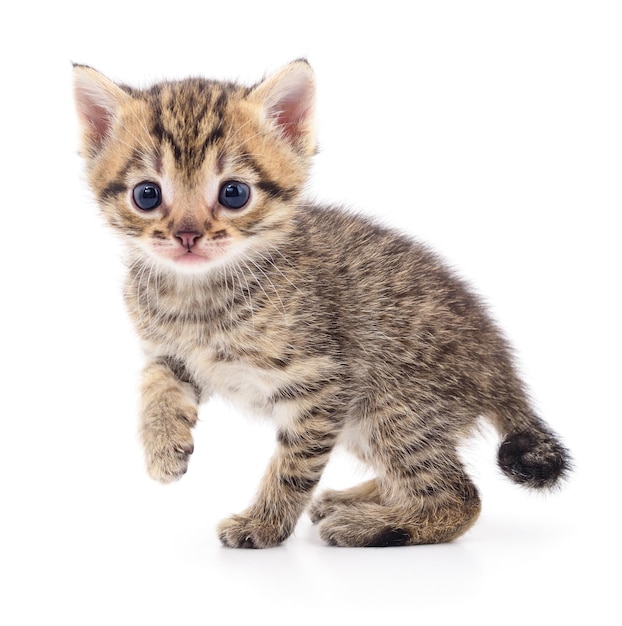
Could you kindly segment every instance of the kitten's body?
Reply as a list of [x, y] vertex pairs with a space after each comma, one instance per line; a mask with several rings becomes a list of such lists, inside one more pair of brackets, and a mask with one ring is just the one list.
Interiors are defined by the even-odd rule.
[[[532, 410], [513, 367], [506, 343], [474, 295], [426, 248], [399, 234], [344, 211], [305, 204], [300, 196], [314, 148], [311, 123], [313, 81], [307, 65], [299, 61], [252, 89], [197, 80], [166, 83], [145, 91], [117, 87], [89, 68], [76, 67], [76, 90], [90, 179], [107, 218], [128, 242], [129, 262], [126, 301], [149, 358], [144, 374], [141, 426], [150, 474], [165, 482], [179, 477], [186, 471], [199, 401], [216, 392], [253, 411], [275, 419], [279, 444], [255, 500], [247, 511], [222, 523], [219, 532], [225, 545], [263, 547], [283, 542], [306, 507], [334, 446], [341, 442], [376, 472], [376, 479], [345, 492], [329, 492], [313, 502], [309, 511], [326, 541], [339, 545], [395, 545], [448, 541], [462, 534], [475, 521], [480, 508], [478, 492], [463, 470], [456, 448], [472, 431], [480, 414], [488, 417], [505, 438], [499, 454], [500, 465], [513, 479], [533, 487], [551, 486], [568, 467], [565, 450]], [[146, 211], [137, 206], [135, 192], [143, 180], [161, 188], [162, 203]], [[221, 190], [232, 180], [250, 189], [250, 198], [242, 208], [231, 208]]]

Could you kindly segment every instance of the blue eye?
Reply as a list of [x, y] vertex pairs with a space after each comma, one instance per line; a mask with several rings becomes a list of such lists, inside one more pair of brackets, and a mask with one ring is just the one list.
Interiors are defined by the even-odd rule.
[[149, 211], [158, 207], [162, 201], [162, 195], [161, 190], [158, 184], [151, 182], [143, 182], [136, 186], [133, 191], [133, 198], [137, 207], [145, 211]]
[[248, 203], [250, 196], [250, 188], [247, 184], [237, 181], [227, 181], [221, 186], [219, 194], [219, 203], [226, 208], [231, 209], [241, 209]]

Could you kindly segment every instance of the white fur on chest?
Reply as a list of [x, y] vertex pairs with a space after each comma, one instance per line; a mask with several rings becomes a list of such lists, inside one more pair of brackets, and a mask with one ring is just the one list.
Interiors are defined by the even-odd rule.
[[272, 419], [280, 426], [286, 426], [294, 420], [300, 411], [294, 401], [274, 401], [274, 395], [283, 387], [293, 382], [291, 376], [284, 372], [259, 368], [241, 361], [215, 361], [206, 354], [199, 353], [188, 359], [188, 366], [194, 378], [205, 388], [229, 401], [244, 412]]

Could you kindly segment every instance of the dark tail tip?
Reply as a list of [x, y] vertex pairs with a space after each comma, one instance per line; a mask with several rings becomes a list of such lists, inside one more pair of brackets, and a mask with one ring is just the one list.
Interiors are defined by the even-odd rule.
[[503, 472], [516, 482], [532, 488], [542, 489], [551, 487], [566, 476], [571, 468], [569, 453], [559, 441], [551, 434], [536, 432], [524, 432], [512, 434], [507, 436], [500, 447], [498, 455], [498, 463]]

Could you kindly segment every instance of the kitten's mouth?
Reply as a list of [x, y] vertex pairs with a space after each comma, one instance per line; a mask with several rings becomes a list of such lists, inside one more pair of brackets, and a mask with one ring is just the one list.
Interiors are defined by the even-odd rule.
[[192, 251], [193, 250], [187, 250], [174, 258], [175, 262], [183, 264], [198, 264], [206, 262], [210, 260], [208, 257], [202, 255]]
[[180, 270], [195, 271], [202, 271], [210, 265], [218, 261], [227, 255], [230, 249], [230, 243], [227, 241], [222, 241], [214, 242], [209, 245], [193, 246], [189, 248], [177, 246], [165, 245], [161, 242], [156, 240], [152, 244], [151, 252], [170, 267], [172, 265]]
[[203, 246], [198, 249], [195, 247], [188, 249], [179, 250], [176, 254], [173, 255], [172, 259], [177, 265], [184, 266], [198, 266], [210, 263], [223, 256], [227, 251], [229, 246], [224, 243], [220, 242], [209, 246]]

